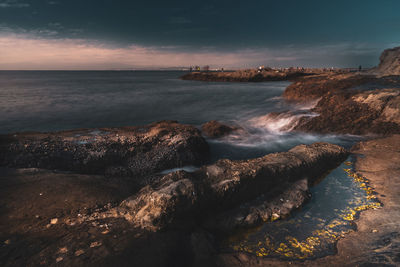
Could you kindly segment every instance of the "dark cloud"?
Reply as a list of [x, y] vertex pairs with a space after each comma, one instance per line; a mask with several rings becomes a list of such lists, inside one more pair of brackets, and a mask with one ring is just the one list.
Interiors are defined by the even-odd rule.
[[[333, 1], [311, 0], [306, 1], [286, 0], [224, 1], [189, 1], [156, 1], [96, 0], [59, 0], [55, 1], [41, 0], [0, 0], [0, 24], [5, 28], [20, 32], [35, 34], [39, 37], [52, 39], [75, 38], [100, 41], [120, 47], [127, 47], [131, 45], [168, 47], [177, 47], [186, 51], [198, 51], [206, 48], [215, 51], [234, 51], [246, 49], [261, 49], [268, 48], [277, 49], [290, 46], [301, 48], [342, 44], [364, 44], [377, 50], [385, 48], [389, 44], [400, 44], [399, 26], [400, 22], [400, 1], [396, 0], [377, 1], [373, 0]], [[368, 64], [370, 56], [360, 57]], [[332, 63], [338, 60], [332, 56]]]

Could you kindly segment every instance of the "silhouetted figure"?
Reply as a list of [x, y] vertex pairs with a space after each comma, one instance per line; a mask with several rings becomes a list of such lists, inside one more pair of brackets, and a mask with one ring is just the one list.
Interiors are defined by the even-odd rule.
[[360, 64], [359, 67], [359, 73], [362, 69], [362, 66]]

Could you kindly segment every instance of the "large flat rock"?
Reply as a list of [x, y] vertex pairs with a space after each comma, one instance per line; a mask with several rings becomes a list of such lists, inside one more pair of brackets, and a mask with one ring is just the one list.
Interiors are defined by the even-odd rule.
[[0, 166], [19, 167], [28, 168], [32, 167], [70, 171], [89, 174], [105, 174], [113, 176], [145, 176], [166, 169], [190, 165], [202, 164], [208, 158], [208, 145], [199, 131], [194, 126], [180, 124], [174, 121], [164, 121], [139, 127], [103, 128], [99, 129], [81, 129], [68, 131], [45, 133], [18, 133], [0, 136]]

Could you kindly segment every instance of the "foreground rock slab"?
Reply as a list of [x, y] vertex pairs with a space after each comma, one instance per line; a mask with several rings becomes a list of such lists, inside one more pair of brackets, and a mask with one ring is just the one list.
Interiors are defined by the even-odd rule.
[[85, 129], [48, 133], [19, 133], [0, 136], [0, 166], [31, 168], [31, 167], [62, 170], [88, 174], [106, 174], [112, 176], [143, 176], [163, 170], [182, 166], [199, 164], [208, 159], [208, 145], [197, 129], [192, 126], [180, 124], [174, 121], [164, 121], [139, 127], [103, 128], [99, 129]]
[[[122, 202], [121, 207], [127, 210], [126, 218], [138, 227], [155, 231], [177, 222], [181, 222], [185, 218], [210, 217], [216, 219], [207, 221], [208, 227], [230, 230], [240, 226], [250, 226], [269, 219], [273, 214], [272, 206], [267, 203], [281, 193], [286, 192], [287, 198], [292, 197], [292, 199], [283, 204], [277, 205], [278, 217], [286, 215], [292, 210], [300, 206], [307, 198], [306, 193], [310, 184], [326, 172], [341, 163], [347, 156], [346, 150], [339, 146], [326, 143], [317, 143], [310, 145], [303, 145], [297, 146], [287, 152], [275, 153], [257, 159], [239, 161], [221, 160], [212, 165], [205, 166], [195, 173], [189, 173], [182, 171], [169, 174], [161, 178], [159, 182], [144, 188], [138, 193]], [[226, 212], [221, 221], [218, 216], [213, 215]], [[297, 192], [289, 193], [288, 188], [295, 187]], [[245, 203], [248, 203], [247, 208], [243, 208]]]

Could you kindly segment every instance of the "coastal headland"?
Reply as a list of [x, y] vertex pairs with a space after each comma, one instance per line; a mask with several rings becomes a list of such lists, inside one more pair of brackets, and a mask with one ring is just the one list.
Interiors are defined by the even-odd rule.
[[[310, 111], [314, 116], [300, 116], [293, 127], [294, 131], [364, 135], [365, 140], [354, 145], [351, 150], [332, 144], [320, 142], [309, 145], [298, 145], [286, 152], [274, 153], [248, 160], [235, 160], [221, 159], [213, 163], [209, 163], [209, 149], [206, 138], [218, 138], [240, 129], [240, 125], [233, 126], [214, 121], [203, 125], [203, 133], [193, 126], [180, 124], [174, 121], [164, 121], [142, 126], [98, 129], [83, 129], [46, 133], [13, 133], [0, 136], [0, 241], [0, 262], [2, 266], [59, 266], [242, 266], [349, 266], [374, 264], [392, 266], [400, 264], [399, 194], [400, 178], [400, 74], [394, 65], [399, 63], [400, 48], [383, 53], [380, 66], [367, 72], [351, 72], [344, 70], [298, 70], [292, 71], [258, 70], [217, 73], [191, 73], [181, 78], [193, 80], [254, 82], [288, 80], [293, 82], [282, 95], [286, 100], [306, 103], [311, 101], [316, 103]], [[381, 204], [351, 213], [351, 219], [357, 226], [357, 230], [343, 236], [337, 243], [337, 254], [321, 258], [292, 261], [266, 257], [243, 251], [223, 252], [218, 249], [221, 238], [233, 232], [247, 229], [287, 217], [311, 198], [309, 187], [344, 162], [350, 154], [356, 159], [353, 176], [363, 182], [367, 192], [373, 190]], [[290, 116], [290, 110], [272, 116]], [[189, 171], [185, 166], [199, 166]]]

